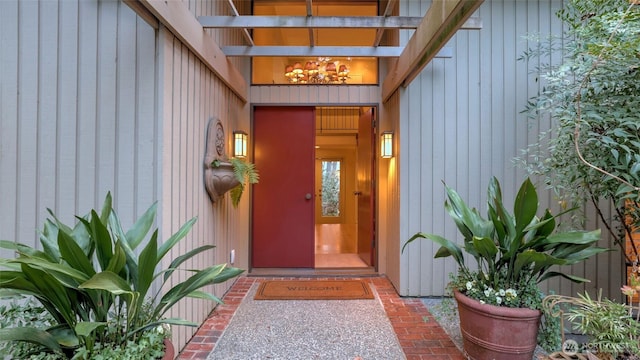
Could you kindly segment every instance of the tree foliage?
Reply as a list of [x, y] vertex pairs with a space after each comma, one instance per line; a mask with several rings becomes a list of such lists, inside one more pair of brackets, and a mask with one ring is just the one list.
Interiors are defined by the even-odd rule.
[[[545, 64], [535, 69], [544, 85], [541, 91], [529, 101], [525, 110], [531, 119], [541, 120], [551, 116], [551, 129], [541, 135], [539, 142], [527, 149], [524, 161], [530, 173], [541, 175], [550, 188], [555, 190], [562, 203], [580, 205], [591, 201], [607, 229], [622, 249], [625, 237], [640, 226], [640, 5], [630, 5], [629, 0], [569, 0], [557, 14], [564, 24], [564, 33], [525, 52], [522, 59], [529, 61], [551, 53], [563, 55], [559, 64]], [[601, 209], [603, 201], [611, 201], [616, 215], [609, 219]], [[627, 256], [627, 262], [636, 261], [640, 250], [633, 247], [633, 256]]]

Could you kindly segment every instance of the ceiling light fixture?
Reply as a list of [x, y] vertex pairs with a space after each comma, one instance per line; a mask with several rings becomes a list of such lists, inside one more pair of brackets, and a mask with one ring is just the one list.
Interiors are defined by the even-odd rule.
[[306, 61], [304, 67], [301, 62], [296, 62], [292, 65], [286, 65], [284, 75], [287, 79], [289, 83], [296, 84], [346, 84], [347, 79], [349, 79], [349, 67], [345, 64], [339, 64], [339, 61], [333, 61], [328, 57], [320, 57], [315, 60]]

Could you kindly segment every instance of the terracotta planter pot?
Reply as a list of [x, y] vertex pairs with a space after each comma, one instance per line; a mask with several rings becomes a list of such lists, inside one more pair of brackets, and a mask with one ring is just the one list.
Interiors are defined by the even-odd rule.
[[175, 349], [170, 339], [164, 339], [165, 351], [165, 353], [161, 360], [174, 360], [175, 356]]
[[460, 293], [455, 290], [454, 295], [457, 300], [461, 331], [463, 338], [463, 346], [470, 360], [532, 360], [536, 346], [538, 329], [541, 317], [541, 311], [524, 308], [509, 308], [483, 304]]

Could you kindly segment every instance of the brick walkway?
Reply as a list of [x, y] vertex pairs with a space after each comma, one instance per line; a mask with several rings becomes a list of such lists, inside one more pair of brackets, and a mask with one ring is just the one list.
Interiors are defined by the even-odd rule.
[[[371, 278], [357, 278], [368, 281], [377, 290], [384, 308], [408, 360], [434, 359], [445, 360], [464, 360], [465, 358], [455, 346], [447, 335], [428, 311], [420, 299], [399, 297], [394, 288], [386, 277], [373, 277]], [[184, 360], [195, 359], [206, 359], [223, 333], [243, 299], [253, 284], [274, 278], [245, 277], [238, 279], [223, 298], [224, 304], [217, 306], [176, 359]]]

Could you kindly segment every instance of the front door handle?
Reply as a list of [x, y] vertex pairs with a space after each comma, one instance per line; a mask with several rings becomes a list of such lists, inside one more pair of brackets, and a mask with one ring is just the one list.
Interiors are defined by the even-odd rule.
[[312, 197], [313, 196], [309, 193], [308, 192], [305, 196], [306, 201], [307, 200], [310, 200]]

